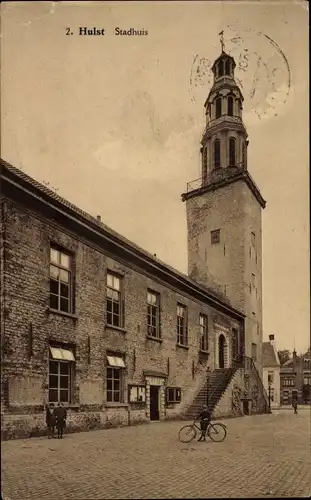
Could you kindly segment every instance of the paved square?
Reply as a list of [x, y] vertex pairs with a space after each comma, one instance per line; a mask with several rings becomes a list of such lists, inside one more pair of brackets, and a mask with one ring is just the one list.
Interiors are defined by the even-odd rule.
[[302, 409], [297, 416], [290, 411], [277, 411], [270, 415], [249, 416], [225, 421], [229, 434], [223, 443], [202, 442], [180, 443], [177, 437], [181, 422], [157, 422], [146, 425], [67, 435], [63, 440], [40, 438], [2, 442], [2, 496], [5, 500], [70, 499], [208, 498], [221, 497], [249, 498], [254, 497], [305, 497], [311, 494], [310, 425], [310, 409]]

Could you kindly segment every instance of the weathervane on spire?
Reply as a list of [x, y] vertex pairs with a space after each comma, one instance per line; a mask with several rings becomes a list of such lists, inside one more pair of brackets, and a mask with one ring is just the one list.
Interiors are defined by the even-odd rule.
[[224, 52], [225, 47], [224, 40], [224, 32], [223, 30], [218, 34], [220, 35], [220, 39], [221, 47], [222, 52]]

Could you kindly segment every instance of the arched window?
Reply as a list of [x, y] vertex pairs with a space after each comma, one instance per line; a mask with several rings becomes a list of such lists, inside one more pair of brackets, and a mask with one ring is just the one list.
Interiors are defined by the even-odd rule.
[[230, 138], [229, 141], [229, 166], [236, 166], [236, 143], [235, 138]]
[[219, 96], [216, 100], [216, 118], [219, 118], [221, 116], [222, 112], [222, 98], [220, 97]]
[[220, 147], [220, 140], [218, 139], [216, 139], [214, 143], [214, 168], [219, 168], [221, 164]]
[[224, 75], [224, 61], [221, 60], [219, 63], [218, 68], [218, 76], [220, 77]]
[[207, 165], [208, 159], [207, 152], [207, 148], [206, 145], [203, 149], [202, 156], [202, 175], [203, 179], [205, 179], [207, 175]]
[[230, 61], [228, 58], [225, 63], [225, 73], [226, 75], [230, 75]]
[[229, 116], [233, 116], [233, 98], [234, 97], [230, 96], [228, 98], [228, 114]]
[[246, 168], [246, 145], [244, 141], [242, 143], [242, 167], [245, 168]]

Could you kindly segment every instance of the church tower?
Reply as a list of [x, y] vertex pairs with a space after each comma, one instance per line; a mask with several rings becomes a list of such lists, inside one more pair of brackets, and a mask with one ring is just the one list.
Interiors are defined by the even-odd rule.
[[193, 183], [188, 183], [187, 192], [181, 196], [186, 203], [188, 234], [188, 275], [210, 288], [218, 284], [223, 294], [227, 296], [231, 303], [245, 314], [244, 355], [253, 358], [261, 375], [262, 371], [261, 349], [262, 341], [262, 227], [261, 213], [266, 203], [248, 171], [247, 157], [248, 143], [248, 135], [242, 119], [243, 103], [243, 95], [234, 78], [235, 60], [223, 50], [212, 66], [214, 81], [205, 103], [206, 126], [201, 141], [201, 178]]

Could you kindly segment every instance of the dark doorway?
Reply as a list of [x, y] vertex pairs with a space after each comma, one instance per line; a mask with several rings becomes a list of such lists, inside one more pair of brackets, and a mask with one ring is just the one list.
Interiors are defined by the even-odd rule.
[[219, 368], [225, 368], [225, 339], [224, 335], [221, 334], [219, 337]]
[[159, 420], [159, 386], [150, 386], [150, 420]]
[[245, 415], [249, 415], [249, 401], [247, 400], [243, 400], [243, 411]]

